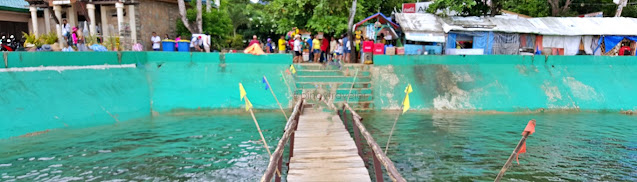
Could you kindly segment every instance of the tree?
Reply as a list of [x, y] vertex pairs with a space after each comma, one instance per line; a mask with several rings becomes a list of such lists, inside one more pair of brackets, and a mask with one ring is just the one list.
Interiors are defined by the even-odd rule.
[[181, 21], [187, 30], [192, 33], [201, 33], [203, 29], [202, 26], [202, 5], [201, 0], [196, 0], [196, 16], [195, 21], [196, 27], [192, 27], [190, 22], [188, 18], [187, 17], [186, 9], [184, 0], [178, 0], [178, 4], [179, 12], [181, 17]]
[[227, 9], [220, 8], [216, 11], [209, 11], [201, 12], [199, 8], [192, 8], [187, 10], [183, 13], [186, 15], [185, 21], [190, 22], [194, 20], [196, 21], [197, 17], [201, 15], [201, 20], [202, 24], [201, 31], [194, 32], [186, 26], [182, 19], [177, 20], [177, 31], [178, 35], [190, 37], [192, 33], [203, 33], [207, 34], [211, 36], [211, 46], [213, 49], [228, 48], [229, 40], [232, 40], [231, 34], [232, 30], [232, 23], [229, 15]]
[[566, 15], [567, 12], [568, 14], [570, 4], [572, 3], [572, 0], [548, 0], [549, 5], [550, 3], [551, 11], [551, 15], [554, 16], [562, 16]]
[[211, 0], [206, 0], [206, 11], [209, 12], [210, 12], [212, 8], [211, 4]]
[[522, 14], [527, 15], [533, 17], [545, 17], [550, 15], [550, 8], [547, 1], [545, 0], [507, 0], [502, 2], [503, 9]]
[[[271, 18], [274, 19], [276, 26], [276, 33], [285, 33], [296, 27], [314, 32], [321, 32], [337, 34], [341, 34], [345, 33], [348, 27], [347, 25], [350, 9], [352, 5], [352, 1], [332, 0], [273, 0], [267, 5], [266, 9]], [[354, 18], [356, 20], [360, 20], [367, 16], [373, 14], [363, 7], [365, 0], [358, 0], [356, 3], [356, 9], [361, 10], [357, 12]]]
[[466, 16], [482, 16], [486, 15], [490, 8], [481, 0], [436, 0], [428, 7], [427, 12], [431, 13], [435, 13], [440, 10], [442, 11], [441, 16], [445, 16], [450, 12], [448, 11], [458, 12], [459, 15]]

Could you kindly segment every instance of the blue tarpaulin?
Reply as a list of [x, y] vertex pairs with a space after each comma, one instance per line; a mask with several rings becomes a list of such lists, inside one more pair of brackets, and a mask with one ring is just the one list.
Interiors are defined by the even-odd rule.
[[471, 36], [473, 37], [473, 45], [472, 45], [474, 49], [483, 49], [485, 55], [489, 55], [492, 54], [493, 46], [493, 38], [494, 40], [493, 32], [450, 32], [448, 35], [447, 39], [446, 48], [455, 49], [456, 47], [456, 39], [458, 35], [462, 35]]
[[[632, 40], [633, 41], [637, 41], [637, 36], [604, 36], [603, 41], [604, 39], [605, 47], [605, 52], [607, 52], [611, 50], [612, 49], [624, 39]], [[601, 39], [600, 40], [601, 42]]]

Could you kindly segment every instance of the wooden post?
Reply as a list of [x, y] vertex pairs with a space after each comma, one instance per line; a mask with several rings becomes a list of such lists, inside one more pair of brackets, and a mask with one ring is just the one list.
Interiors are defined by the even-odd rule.
[[376, 155], [372, 155], [373, 157], [373, 162], [374, 168], [376, 179], [377, 182], [384, 182], [383, 175], [380, 163]]
[[[353, 125], [354, 134], [355, 138], [355, 143], [358, 150], [358, 153], [360, 157], [363, 157], [362, 152], [361, 146], [360, 143], [360, 132], [357, 126], [355, 125]], [[352, 116], [352, 121], [353, 123], [356, 118], [354, 117], [356, 116]]]
[[[282, 169], [282, 155], [279, 159], [277, 169], [277, 171], [281, 171]], [[277, 175], [276, 177], [275, 175], [275, 182], [281, 182], [281, 175]]]
[[267, 79], [264, 74], [263, 78], [267, 85], [270, 89], [269, 89], [271, 92], [281, 111], [284, 115], [286, 121], [288, 121], [289, 117], [288, 119], [287, 115], [283, 109], [282, 106], [278, 100], [274, 92], [273, 91], [273, 90]]
[[[524, 131], [523, 134], [522, 138], [521, 138], [516, 147], [504, 165], [494, 181], [497, 182], [499, 182], [508, 168], [509, 168], [511, 164], [513, 159], [517, 156], [528, 136], [533, 133], [528, 131]], [[529, 123], [530, 125], [532, 121], [533, 122], [533, 126], [535, 126], [535, 120], [531, 120]]]

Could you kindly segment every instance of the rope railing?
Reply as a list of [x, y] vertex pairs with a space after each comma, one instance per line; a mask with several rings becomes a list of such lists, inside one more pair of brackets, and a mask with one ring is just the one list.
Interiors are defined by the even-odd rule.
[[[288, 120], [282, 138], [280, 139], [276, 149], [270, 157], [269, 163], [265, 173], [262, 177], [260, 181], [263, 182], [270, 182], [275, 175], [277, 171], [281, 171], [283, 161], [282, 159], [285, 146], [289, 140], [290, 142], [289, 151], [289, 155], [290, 159], [293, 155], [294, 145], [294, 134], [297, 128], [299, 118], [303, 111], [304, 98], [299, 99], [294, 107], [293, 111]], [[280, 182], [281, 180], [281, 175], [276, 175], [275, 181]]]
[[360, 140], [360, 135], [362, 135], [368, 145], [373, 153], [373, 157], [374, 171], [376, 178], [377, 182], [383, 182], [383, 173], [381, 168], [381, 164], [385, 168], [388, 175], [392, 181], [399, 182], [404, 182], [406, 181], [398, 171], [391, 160], [388, 158], [381, 148], [376, 142], [370, 133], [366, 129], [360, 120], [364, 119], [354, 111], [347, 103], [343, 103], [342, 107], [338, 113], [347, 128], [348, 124], [347, 120], [348, 116], [347, 111], [351, 112], [351, 121], [354, 133], [354, 137], [356, 145], [357, 146], [359, 155], [363, 158], [362, 152], [362, 148]]

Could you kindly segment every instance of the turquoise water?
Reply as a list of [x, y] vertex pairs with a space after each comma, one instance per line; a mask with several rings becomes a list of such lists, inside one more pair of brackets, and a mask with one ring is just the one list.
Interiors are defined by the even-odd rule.
[[[617, 114], [581, 113], [557, 114], [498, 114], [494, 115], [468, 114], [426, 114], [409, 112], [399, 120], [388, 154], [407, 181], [492, 181], [521, 137], [521, 132], [529, 119], [537, 119], [536, 132], [527, 140], [528, 153], [520, 155], [520, 165], [514, 164], [505, 175], [503, 181], [637, 181], [637, 117]], [[261, 143], [250, 115], [215, 115], [161, 117], [123, 122], [112, 125], [84, 128], [59, 129], [34, 137], [0, 140], [0, 181], [170, 181], [258, 181], [268, 164], [268, 156]], [[395, 112], [363, 113], [364, 122], [379, 144], [384, 148]], [[272, 111], [255, 113], [272, 150], [280, 137], [285, 124], [280, 113]]]
[[[522, 131], [530, 119], [537, 119], [536, 132], [527, 139], [527, 153], [519, 155], [520, 165], [514, 164], [504, 176], [503, 181], [637, 181], [637, 116], [630, 116], [613, 113], [604, 114], [596, 113], [540, 114], [498, 114], [494, 115], [456, 114], [424, 114], [409, 112], [399, 120], [391, 142], [388, 154], [402, 175], [409, 181], [493, 181], [499, 171], [520, 139]], [[365, 125], [379, 144], [384, 148], [396, 113], [362, 113]]]
[[[250, 115], [242, 114], [240, 115], [219, 115], [170, 117], [162, 116], [157, 118], [123, 122], [112, 125], [87, 128], [59, 129], [34, 137], [0, 140], [0, 181], [67, 181], [71, 180], [86, 181], [103, 181], [107, 180], [140, 181], [258, 181], [268, 164], [268, 154], [262, 146], [259, 135]], [[270, 147], [273, 151], [285, 125], [282, 114], [274, 112], [255, 113]]]

